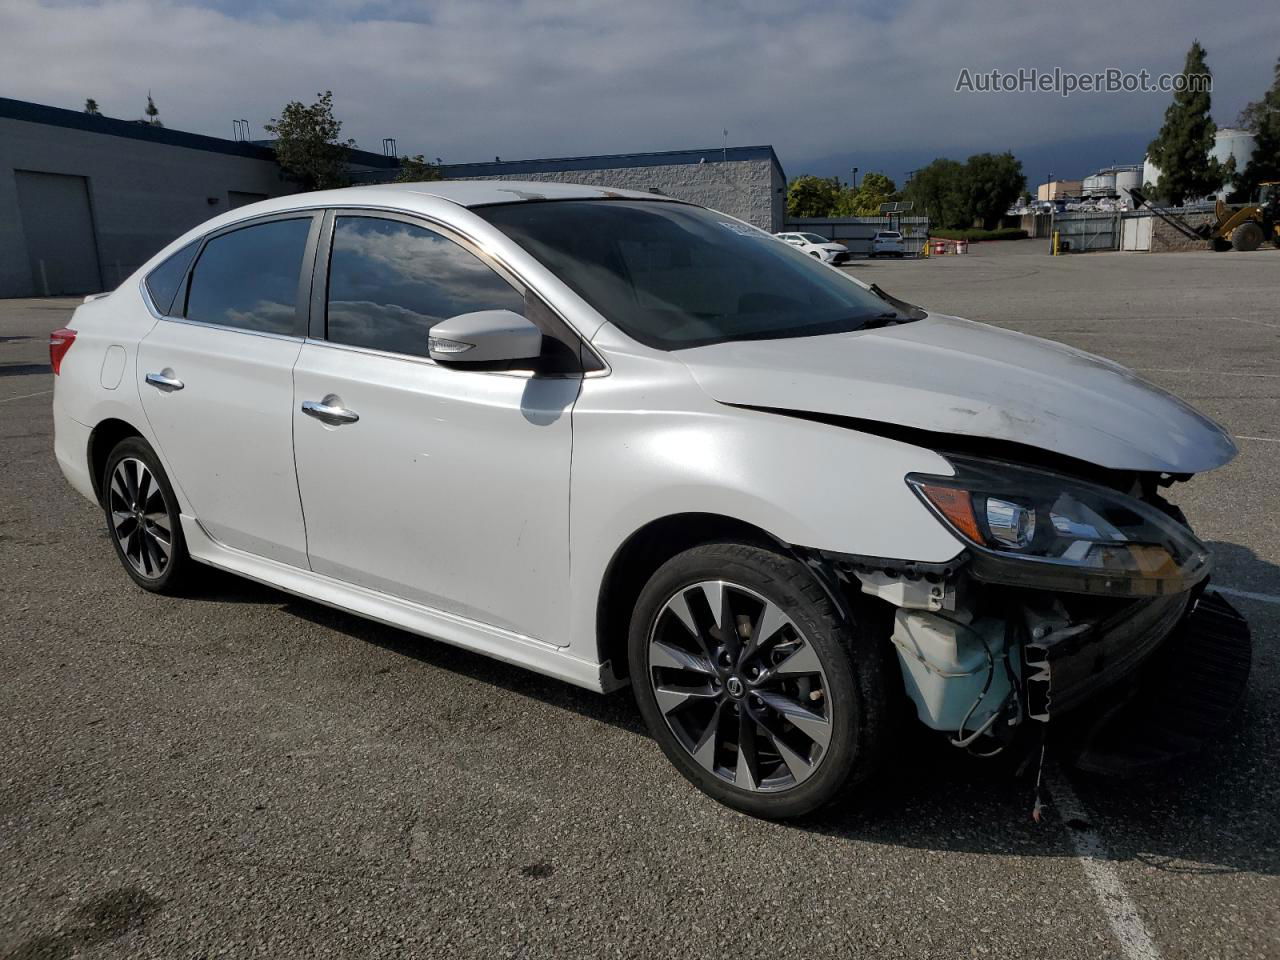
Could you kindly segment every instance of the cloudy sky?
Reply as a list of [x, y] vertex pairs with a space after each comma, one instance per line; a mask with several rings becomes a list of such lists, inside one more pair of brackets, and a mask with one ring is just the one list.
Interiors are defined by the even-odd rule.
[[1088, 0], [1042, 5], [1019, 0], [871, 2], [867, 0], [453, 0], [189, 0], [3, 0], [0, 9], [0, 95], [75, 108], [91, 95], [108, 116], [138, 117], [150, 88], [168, 127], [230, 137], [234, 118], [248, 118], [256, 138], [285, 102], [332, 88], [344, 132], [375, 151], [384, 136], [396, 137], [400, 150], [456, 162], [719, 146], [727, 127], [730, 144], [774, 144], [789, 175], [882, 169], [897, 177], [937, 156], [964, 157], [975, 151], [1013, 149], [1034, 183], [1049, 171], [1076, 177], [1103, 163], [1139, 161], [1170, 99], [1166, 94], [955, 93], [959, 71], [1039, 70], [1177, 72], [1194, 37], [1206, 45], [1214, 74], [1214, 117], [1223, 126], [1267, 87], [1280, 49], [1280, 13], [1274, 0], [1242, 0], [1226, 5], [1187, 0], [1140, 3]]

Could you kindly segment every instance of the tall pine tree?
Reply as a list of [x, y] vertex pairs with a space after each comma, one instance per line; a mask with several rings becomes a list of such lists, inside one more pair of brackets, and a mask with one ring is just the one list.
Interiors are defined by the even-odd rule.
[[1158, 135], [1148, 147], [1148, 157], [1161, 171], [1156, 190], [1157, 195], [1166, 205], [1179, 205], [1188, 200], [1198, 200], [1218, 189], [1223, 183], [1224, 173], [1220, 164], [1210, 156], [1217, 128], [1211, 117], [1211, 75], [1205, 60], [1205, 50], [1196, 40], [1189, 50], [1182, 75], [1182, 88], [1174, 93], [1173, 101], [1166, 111], [1163, 125]]
[[1278, 59], [1274, 71], [1273, 83], [1260, 100], [1249, 103], [1241, 113], [1237, 123], [1254, 133], [1256, 140], [1254, 153], [1236, 184], [1237, 192], [1246, 199], [1252, 197], [1259, 184], [1266, 181], [1280, 180], [1280, 59]]

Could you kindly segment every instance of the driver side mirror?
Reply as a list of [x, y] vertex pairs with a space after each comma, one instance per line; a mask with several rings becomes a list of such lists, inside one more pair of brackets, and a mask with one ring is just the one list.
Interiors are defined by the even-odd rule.
[[437, 323], [430, 328], [428, 343], [429, 355], [433, 360], [449, 363], [487, 363], [531, 359], [540, 356], [542, 348], [542, 334], [534, 324], [526, 318], [510, 310], [487, 310], [461, 314]]

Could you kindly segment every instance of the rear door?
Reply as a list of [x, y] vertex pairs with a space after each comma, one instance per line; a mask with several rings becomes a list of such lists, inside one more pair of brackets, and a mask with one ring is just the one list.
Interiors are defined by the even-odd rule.
[[[316, 572], [547, 642], [566, 643], [571, 409], [581, 384], [581, 363], [558, 320], [544, 304], [457, 235], [415, 219], [359, 211], [337, 212], [320, 246], [319, 262], [328, 265], [327, 289], [318, 279], [312, 339], [304, 345], [295, 370], [294, 433], [298, 482], [305, 510], [310, 563]], [[433, 362], [427, 355], [427, 332], [435, 322], [463, 312], [505, 308], [524, 314], [544, 331], [544, 356], [530, 369], [487, 370]], [[341, 408], [356, 419], [336, 423], [314, 418], [303, 410], [307, 400]]]
[[138, 372], [143, 406], [173, 481], [204, 528], [221, 544], [296, 566], [306, 567], [306, 539], [294, 468], [292, 442], [293, 368], [302, 346], [320, 216], [304, 212], [253, 220], [208, 237], [167, 312], [139, 346]]

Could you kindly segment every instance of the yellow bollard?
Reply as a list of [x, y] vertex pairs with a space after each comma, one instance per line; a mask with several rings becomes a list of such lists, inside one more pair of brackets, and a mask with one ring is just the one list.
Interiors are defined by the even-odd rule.
[[1051, 252], [1053, 256], [1059, 255], [1059, 231], [1055, 230], [1052, 235], [1052, 245]]

